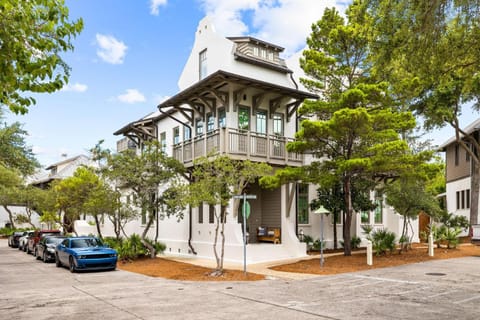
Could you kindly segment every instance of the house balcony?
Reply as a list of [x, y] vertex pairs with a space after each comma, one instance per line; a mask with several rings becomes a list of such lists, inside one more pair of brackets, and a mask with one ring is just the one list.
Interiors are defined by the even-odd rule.
[[247, 131], [230, 128], [222, 128], [180, 143], [173, 146], [173, 157], [181, 162], [188, 167], [192, 166], [195, 159], [215, 152], [228, 155], [233, 159], [242, 160], [249, 160], [257, 162], [265, 162], [271, 165], [286, 166], [301, 166], [303, 162], [303, 155], [286, 151], [286, 144], [294, 139], [273, 135], [268, 135]]
[[135, 150], [136, 148], [136, 146], [134, 142], [130, 139], [126, 137], [123, 138], [117, 141], [117, 152], [119, 153], [128, 150]]

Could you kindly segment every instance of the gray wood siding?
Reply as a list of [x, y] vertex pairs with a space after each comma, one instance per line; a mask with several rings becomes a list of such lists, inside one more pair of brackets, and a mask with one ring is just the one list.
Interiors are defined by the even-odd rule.
[[446, 147], [446, 182], [451, 182], [463, 178], [470, 176], [470, 161], [467, 161], [467, 152], [461, 147], [458, 148], [458, 165], [455, 164], [455, 149], [456, 143], [452, 143]]
[[273, 190], [262, 190], [262, 226], [268, 227], [272, 227], [281, 228], [281, 189], [280, 188]]

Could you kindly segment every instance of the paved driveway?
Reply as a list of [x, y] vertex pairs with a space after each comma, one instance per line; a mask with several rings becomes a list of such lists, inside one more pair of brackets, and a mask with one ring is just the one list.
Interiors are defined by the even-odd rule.
[[72, 274], [65, 268], [57, 269], [53, 263], [45, 264], [22, 252], [8, 247], [6, 240], [0, 240], [0, 319], [100, 319], [104, 320], [141, 319], [286, 319], [480, 319], [480, 257], [445, 260], [406, 266], [333, 276], [324, 276], [306, 280], [268, 280], [257, 282], [183, 282], [152, 278], [123, 271], [107, 272], [95, 272]]

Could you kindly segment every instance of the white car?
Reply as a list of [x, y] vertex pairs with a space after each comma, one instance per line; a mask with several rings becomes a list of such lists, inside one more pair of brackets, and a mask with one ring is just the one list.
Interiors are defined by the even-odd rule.
[[19, 242], [18, 249], [24, 251], [26, 251], [26, 247], [28, 242], [29, 237], [33, 235], [34, 231], [35, 230], [28, 230], [30, 231], [26, 231], [26, 232], [23, 236], [19, 238]]

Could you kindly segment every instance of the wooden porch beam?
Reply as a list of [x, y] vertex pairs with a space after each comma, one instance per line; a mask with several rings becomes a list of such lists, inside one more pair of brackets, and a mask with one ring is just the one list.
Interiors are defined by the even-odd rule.
[[270, 112], [270, 118], [272, 119], [275, 112], [281, 105], [282, 99], [283, 101], [284, 96], [279, 96], [279, 97], [272, 99], [271, 98], [269, 102]]
[[286, 105], [287, 117], [287, 122], [289, 122], [291, 117], [298, 108], [302, 102], [302, 100], [295, 100], [295, 101], [290, 103]]
[[265, 95], [265, 93], [263, 92], [252, 96], [252, 110], [254, 114], [255, 114], [258, 108], [264, 99]]
[[246, 91], [247, 87], [243, 87], [233, 92], [234, 103], [233, 104], [233, 111], [236, 112], [240, 103], [241, 98]]

